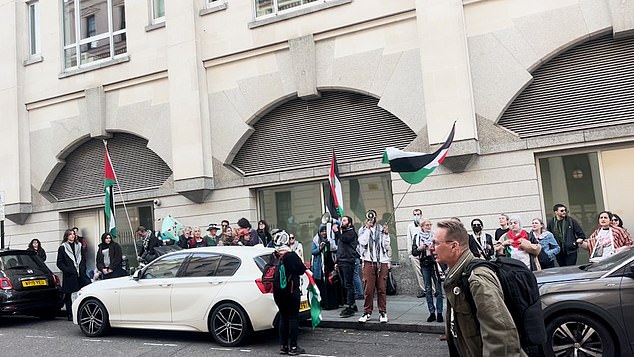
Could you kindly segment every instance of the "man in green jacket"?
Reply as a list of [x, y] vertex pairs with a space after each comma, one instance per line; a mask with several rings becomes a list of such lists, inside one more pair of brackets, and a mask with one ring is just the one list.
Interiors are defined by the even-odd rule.
[[468, 279], [477, 311], [473, 311], [469, 302], [460, 287], [460, 280], [464, 269], [470, 261], [476, 259], [470, 251], [468, 234], [462, 223], [453, 220], [437, 222], [437, 228], [433, 243], [438, 263], [449, 265], [444, 286], [448, 302], [447, 339], [451, 356], [527, 356], [521, 349], [518, 332], [513, 320], [504, 302], [504, 298], [500, 283], [496, 275], [492, 270], [485, 267], [476, 267]]

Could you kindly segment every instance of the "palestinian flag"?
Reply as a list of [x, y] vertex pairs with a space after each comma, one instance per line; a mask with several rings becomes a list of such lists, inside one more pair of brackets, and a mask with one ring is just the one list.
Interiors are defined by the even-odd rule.
[[104, 208], [105, 214], [105, 222], [106, 230], [114, 239], [116, 236], [115, 211], [113, 187], [116, 183], [116, 177], [111, 162], [107, 146], [107, 142], [104, 140], [105, 153], [104, 174], [104, 182], [105, 204]]
[[333, 149], [331, 160], [331, 164], [329, 177], [330, 193], [327, 208], [332, 217], [336, 219], [342, 217], [344, 213], [343, 208], [343, 197], [341, 183], [339, 179], [339, 174], [335, 154]]
[[412, 152], [408, 152], [402, 151], [393, 147], [386, 148], [383, 155], [383, 163], [389, 163], [392, 172], [398, 172], [403, 180], [411, 184], [415, 184], [419, 183], [435, 170], [444, 160], [453, 141], [455, 130], [455, 121], [452, 129], [446, 141], [438, 150], [431, 154]]

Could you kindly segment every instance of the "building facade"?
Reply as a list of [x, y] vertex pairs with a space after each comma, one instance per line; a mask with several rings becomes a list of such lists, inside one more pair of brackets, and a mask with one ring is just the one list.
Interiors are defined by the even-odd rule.
[[[67, 227], [79, 226], [93, 253], [103, 229], [103, 141], [107, 139], [121, 194], [116, 196], [118, 238], [129, 256], [134, 256], [132, 229], [141, 224], [160, 230], [160, 219], [170, 214], [186, 225], [204, 225], [226, 219], [234, 224], [241, 217], [266, 220], [273, 226], [291, 230], [303, 242], [306, 260], [324, 208], [331, 151], [336, 152], [344, 190], [344, 211], [360, 224], [369, 208], [393, 228], [394, 260], [406, 266], [409, 248], [405, 235], [414, 207], [434, 221], [456, 216], [466, 223], [479, 216], [488, 230], [496, 229], [498, 213], [518, 214], [528, 224], [533, 217], [551, 218], [553, 203], [564, 202], [589, 232], [595, 226], [598, 210], [609, 209], [619, 213], [626, 225], [634, 220], [631, 158], [634, 148], [634, 1], [600, 0], [533, 1], [529, 0], [192, 0], [178, 1], [72, 0], [42, 1], [0, 0], [1, 51], [0, 100], [4, 138], [0, 143], [0, 191], [4, 192], [6, 222], [5, 246], [24, 248], [32, 238], [39, 238], [50, 255], [48, 263], [53, 269], [55, 252]], [[456, 120], [456, 137], [445, 164], [419, 185], [409, 186], [380, 161], [385, 146], [428, 153], [443, 141]], [[403, 289], [408, 290], [409, 270], [402, 270]]]

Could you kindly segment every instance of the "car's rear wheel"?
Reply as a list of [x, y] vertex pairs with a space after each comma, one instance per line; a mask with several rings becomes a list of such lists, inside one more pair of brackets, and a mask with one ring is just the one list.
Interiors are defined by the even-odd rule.
[[233, 347], [241, 344], [247, 337], [250, 333], [250, 325], [246, 314], [240, 306], [234, 303], [227, 302], [219, 305], [212, 311], [209, 322], [209, 329], [214, 339], [219, 345], [227, 347]]
[[578, 314], [565, 314], [550, 321], [547, 326], [548, 343], [552, 346], [555, 356], [573, 356], [577, 357], [590, 356], [615, 356], [615, 342], [610, 332], [603, 323], [591, 317]]
[[104, 305], [100, 301], [93, 299], [89, 299], [81, 304], [78, 310], [78, 314], [77, 318], [80, 329], [85, 336], [92, 337], [96, 337], [104, 335], [109, 329], [109, 320], [108, 313]]

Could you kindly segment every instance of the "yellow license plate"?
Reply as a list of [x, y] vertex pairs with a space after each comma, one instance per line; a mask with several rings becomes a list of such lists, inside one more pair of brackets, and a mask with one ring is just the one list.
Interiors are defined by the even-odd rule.
[[47, 285], [47, 281], [43, 279], [38, 279], [40, 280], [32, 280], [22, 281], [22, 285], [23, 287], [40, 286], [45, 286]]
[[300, 303], [300, 307], [299, 311], [302, 312], [310, 309], [310, 306], [307, 300], [305, 301], [301, 301]]

